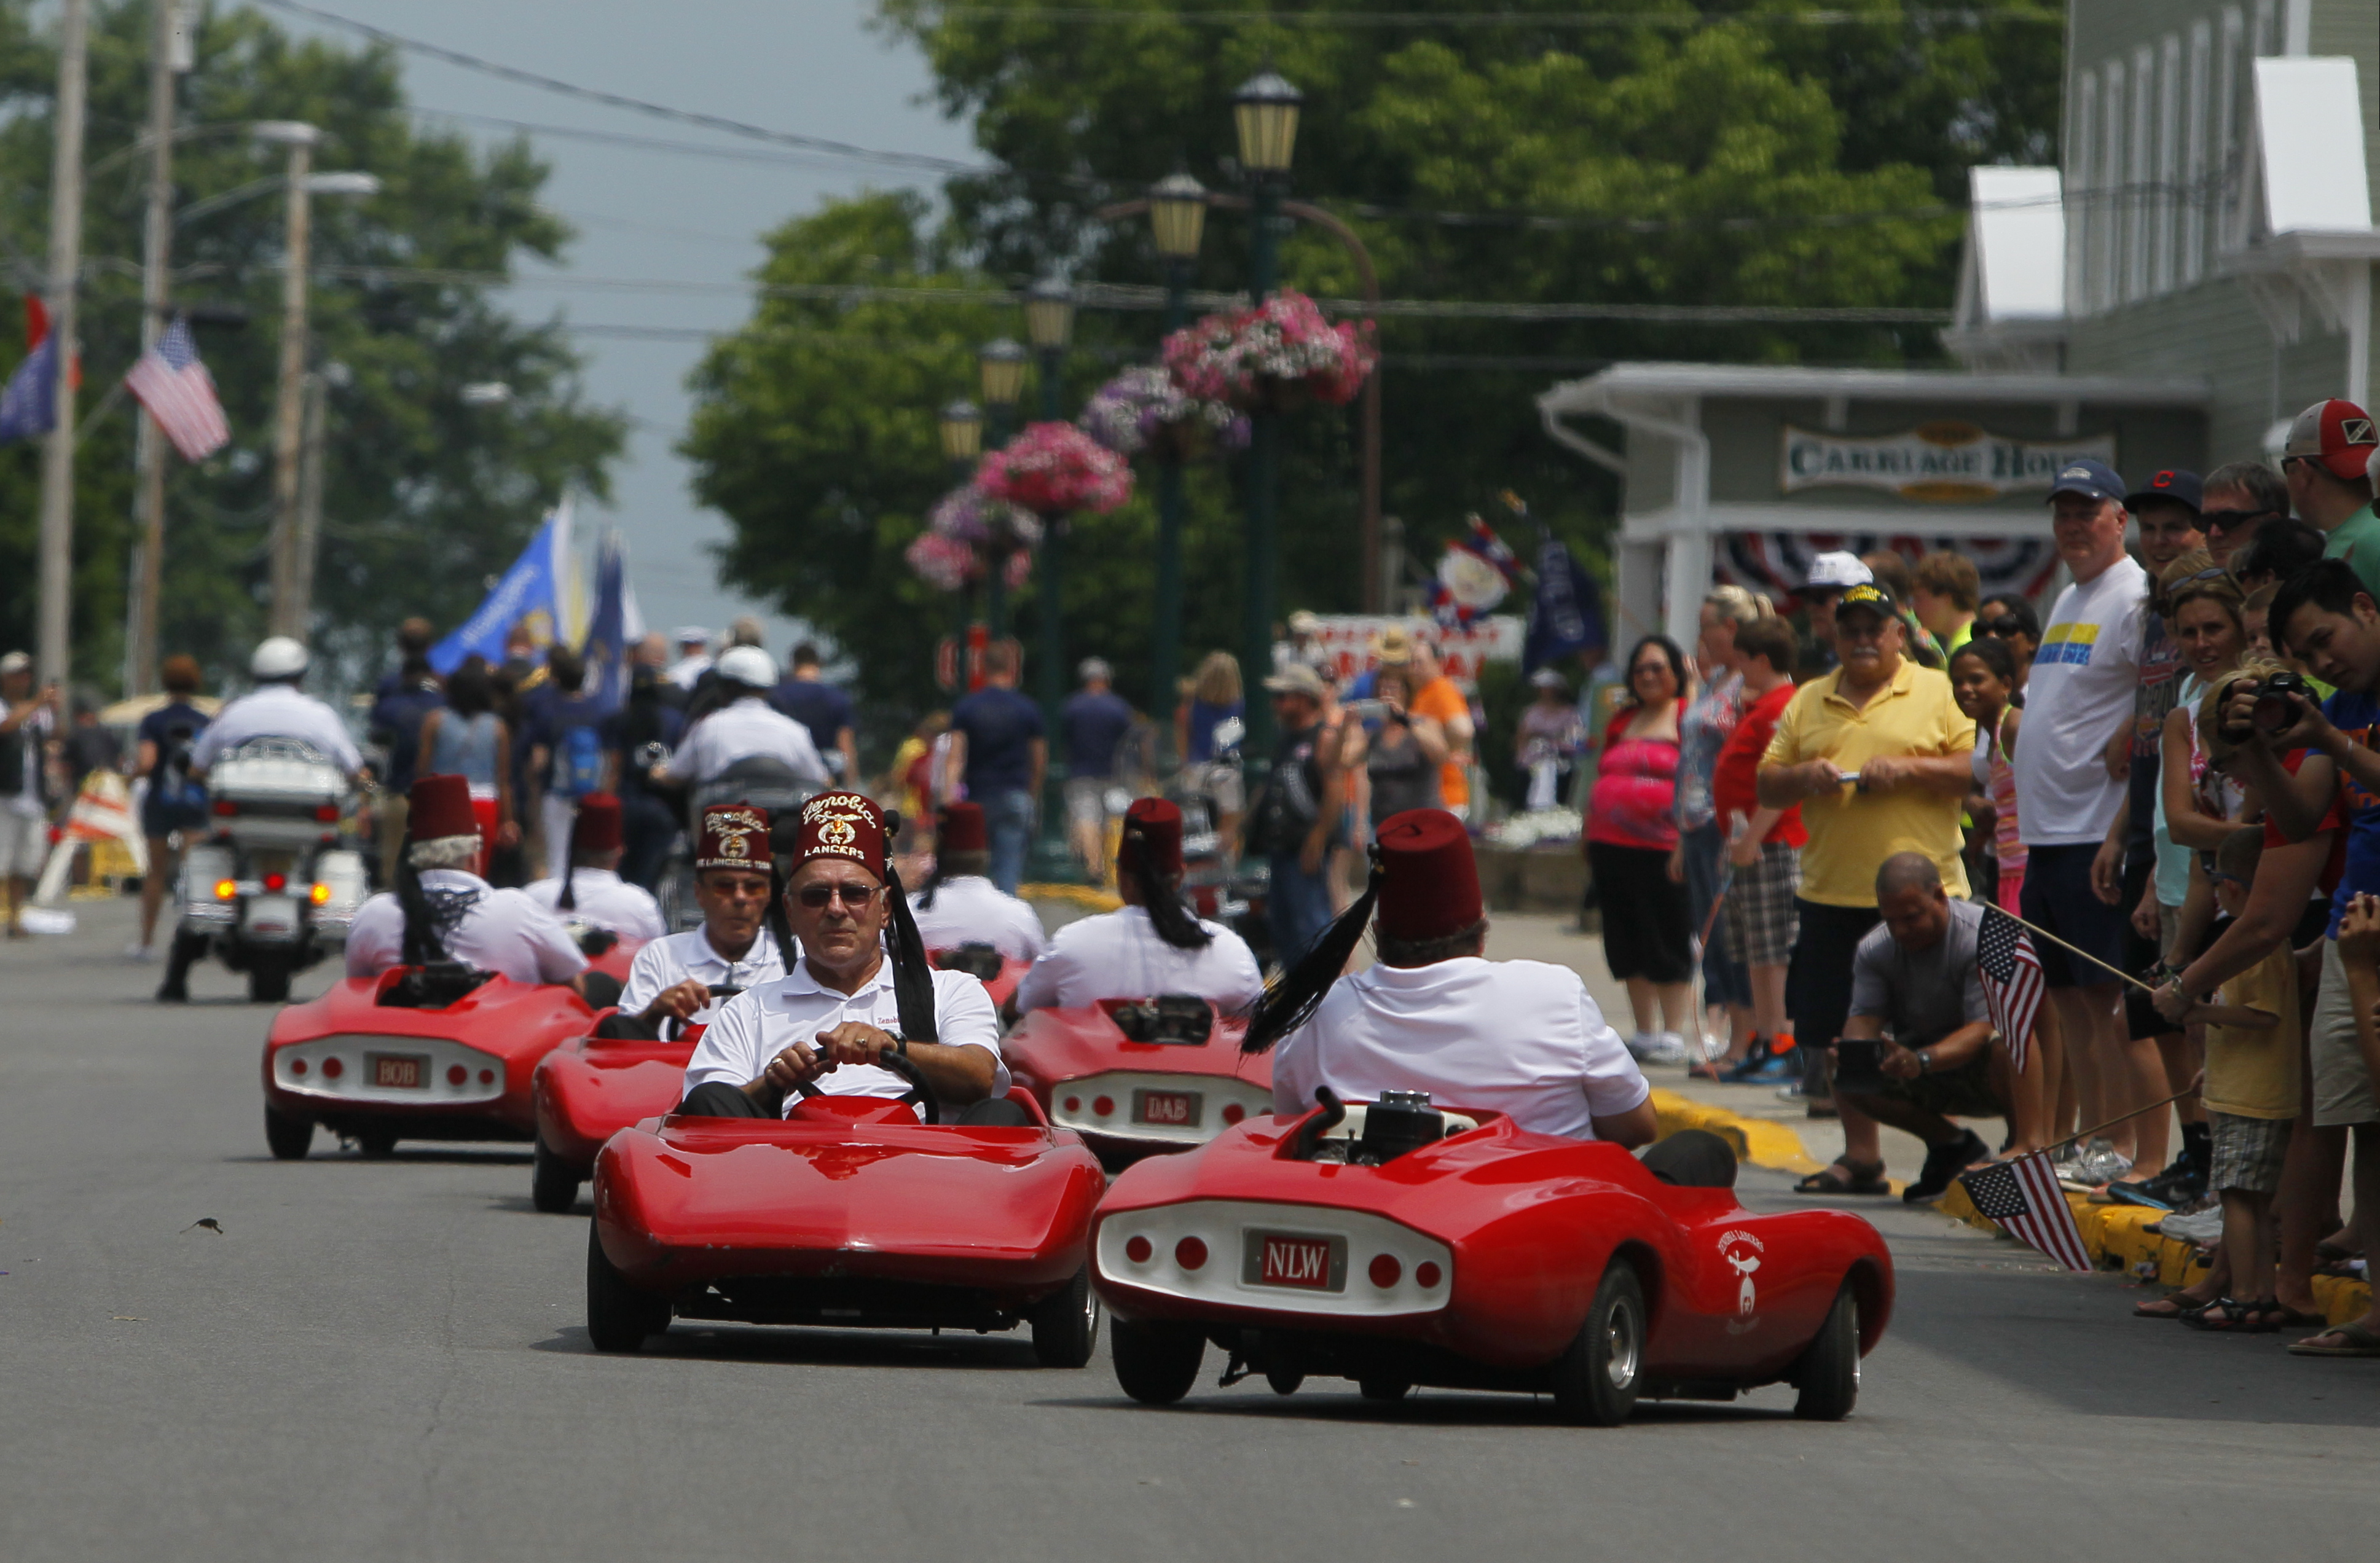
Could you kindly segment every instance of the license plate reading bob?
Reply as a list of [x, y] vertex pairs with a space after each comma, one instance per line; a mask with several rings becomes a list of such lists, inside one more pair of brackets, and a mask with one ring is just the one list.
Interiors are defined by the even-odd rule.
[[1245, 1238], [1243, 1281], [1246, 1285], [1324, 1292], [1343, 1292], [1346, 1282], [1346, 1243], [1343, 1238], [1320, 1234], [1250, 1230]]
[[1141, 1090], [1134, 1092], [1133, 1121], [1152, 1125], [1173, 1127], [1195, 1127], [1200, 1122], [1201, 1093], [1193, 1092]]
[[373, 1085], [382, 1088], [418, 1089], [422, 1088], [424, 1059], [412, 1055], [374, 1054], [368, 1054], [366, 1061]]

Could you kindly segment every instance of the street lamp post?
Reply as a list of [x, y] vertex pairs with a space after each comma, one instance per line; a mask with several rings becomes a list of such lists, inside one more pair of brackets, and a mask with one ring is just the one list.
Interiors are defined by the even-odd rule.
[[[1164, 745], [1170, 748], [1176, 682], [1179, 675], [1183, 596], [1182, 534], [1184, 500], [1183, 465], [1178, 448], [1170, 444], [1159, 462], [1159, 523], [1155, 613], [1153, 617], [1149, 709]], [[1167, 289], [1163, 331], [1169, 335], [1187, 323], [1187, 293], [1203, 236], [1208, 191], [1188, 173], [1176, 173], [1152, 187], [1147, 199], [1155, 247], [1164, 265]]]
[[[979, 457], [982, 446], [983, 417], [976, 404], [963, 398], [948, 403], [938, 415], [938, 438], [954, 487], [965, 483]], [[965, 688], [967, 671], [967, 636], [974, 619], [974, 588], [970, 585], [960, 593], [960, 614], [955, 633], [954, 656], [958, 687]]]
[[[1252, 416], [1248, 479], [1243, 680], [1247, 693], [1243, 752], [1250, 779], [1261, 779], [1269, 770], [1274, 737], [1269, 702], [1262, 696], [1261, 682], [1269, 675], [1277, 567], [1277, 495], [1280, 444], [1279, 414], [1261, 406]], [[1232, 99], [1241, 165], [1250, 181], [1253, 221], [1250, 286], [1252, 300], [1260, 307], [1277, 282], [1279, 208], [1288, 183], [1303, 96], [1289, 81], [1269, 69], [1242, 85]]]
[[[1001, 338], [984, 345], [978, 352], [980, 392], [990, 415], [989, 442], [994, 449], [1003, 445], [1009, 437], [1013, 413], [1022, 394], [1027, 359], [1026, 350], [1011, 339]], [[1008, 631], [1005, 574], [1011, 540], [995, 538], [988, 575], [987, 598], [990, 634], [995, 638], [1004, 637]]]
[[[1064, 764], [1056, 755], [1066, 681], [1064, 663], [1063, 587], [1064, 516], [1044, 515], [1038, 569], [1039, 682], [1046, 743], [1051, 753], [1042, 801], [1042, 830], [1035, 849], [1037, 877], [1048, 881], [1069, 876], [1071, 866], [1062, 801]], [[1052, 422], [1061, 419], [1063, 361], [1074, 326], [1075, 304], [1071, 288], [1057, 279], [1042, 279], [1026, 290], [1025, 305], [1027, 337], [1038, 361], [1043, 420]]]

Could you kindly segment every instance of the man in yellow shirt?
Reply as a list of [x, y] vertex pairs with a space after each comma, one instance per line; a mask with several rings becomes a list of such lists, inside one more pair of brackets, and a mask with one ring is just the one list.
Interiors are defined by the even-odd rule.
[[[1803, 685], [1784, 710], [1756, 776], [1761, 806], [1781, 808], [1799, 803], [1809, 839], [1803, 851], [1798, 933], [1788, 977], [1788, 1001], [1803, 1066], [1803, 1090], [1815, 1113], [1826, 1097], [1822, 1060], [1847, 1017], [1853, 957], [1861, 939], [1879, 922], [1874, 880], [1885, 858], [1911, 851], [1932, 859], [1950, 896], [1966, 896], [1960, 823], [1961, 802], [1970, 786], [1974, 721], [1960, 711], [1946, 674], [1905, 660], [1898, 606], [1885, 589], [1870, 583], [1846, 590], [1836, 610], [1838, 668]], [[1812, 1193], [1886, 1193], [1881, 1164], [1829, 1169], [1810, 1180]]]

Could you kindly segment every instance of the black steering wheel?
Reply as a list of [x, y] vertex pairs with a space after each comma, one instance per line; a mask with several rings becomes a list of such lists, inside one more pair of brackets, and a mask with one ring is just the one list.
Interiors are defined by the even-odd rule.
[[[925, 1125], [940, 1125], [939, 1101], [928, 1087], [915, 1063], [905, 1054], [887, 1049], [878, 1055], [876, 1065], [910, 1082], [911, 1089], [895, 1099], [915, 1108]], [[811, 1082], [799, 1082], [795, 1089], [805, 1097], [817, 1097], [824, 1095]]]

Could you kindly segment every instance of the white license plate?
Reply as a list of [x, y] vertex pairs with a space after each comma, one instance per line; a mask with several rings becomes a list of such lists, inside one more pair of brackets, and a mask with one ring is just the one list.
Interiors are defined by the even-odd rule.
[[373, 1084], [379, 1088], [419, 1089], [424, 1087], [426, 1058], [413, 1055], [394, 1055], [374, 1053], [366, 1055], [366, 1064]]
[[299, 915], [296, 900], [285, 895], [263, 895], [250, 898], [247, 904], [244, 921], [244, 929], [253, 935], [275, 938], [287, 938], [295, 935], [298, 927]]
[[1134, 1094], [1133, 1121], [1142, 1124], [1171, 1127], [1194, 1127], [1200, 1123], [1202, 1095], [1196, 1092], [1178, 1091], [1137, 1090]]
[[1247, 1285], [1322, 1292], [1343, 1292], [1346, 1274], [1346, 1245], [1343, 1238], [1318, 1234], [1254, 1230], [1246, 1233], [1242, 1280]]

